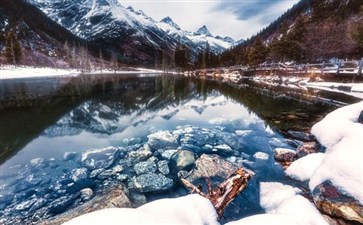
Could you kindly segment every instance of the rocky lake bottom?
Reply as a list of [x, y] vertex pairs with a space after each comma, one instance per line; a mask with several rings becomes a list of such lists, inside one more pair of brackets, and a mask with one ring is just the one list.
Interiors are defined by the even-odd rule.
[[[305, 128], [311, 125], [335, 107], [314, 102], [298, 101], [279, 97], [265, 96], [246, 87], [183, 78], [155, 77], [113, 81], [112, 92], [97, 92], [80, 99], [73, 98], [69, 104], [69, 97], [65, 98], [69, 105], [65, 109], [63, 100], [57, 96], [55, 106], [44, 105], [33, 113], [35, 105], [26, 109], [27, 117], [15, 126], [9, 126], [9, 139], [0, 144], [2, 148], [12, 150], [10, 155], [2, 160], [0, 168], [0, 224], [57, 224], [74, 216], [74, 209], [80, 209], [79, 212], [86, 212], [111, 205], [121, 207], [135, 207], [156, 199], [182, 196], [189, 193], [180, 182], [181, 177], [205, 188], [205, 177], [210, 178], [213, 185], [220, 183], [240, 167], [245, 167], [255, 174], [244, 191], [227, 207], [221, 223], [264, 212], [259, 203], [259, 182], [278, 182], [306, 189], [307, 183], [296, 181], [285, 175], [283, 167], [274, 160], [274, 149], [279, 148], [295, 149], [304, 142]], [[33, 135], [19, 140], [22, 130], [18, 125], [27, 123], [33, 126]], [[304, 131], [285, 135], [290, 123]], [[46, 115], [48, 124], [37, 122]], [[8, 116], [2, 123], [19, 119]], [[5, 110], [2, 115], [14, 115], [13, 111]], [[59, 113], [49, 116], [48, 110]], [[277, 124], [276, 117], [271, 115], [279, 115]], [[104, 89], [111, 86], [101, 85]], [[96, 90], [101, 87], [96, 83]]]

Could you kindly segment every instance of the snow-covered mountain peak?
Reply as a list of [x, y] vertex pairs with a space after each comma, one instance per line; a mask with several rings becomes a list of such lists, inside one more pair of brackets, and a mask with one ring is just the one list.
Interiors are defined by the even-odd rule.
[[195, 33], [197, 35], [205, 35], [211, 37], [213, 36], [205, 25], [202, 26], [202, 27], [198, 29]]
[[225, 36], [227, 37], [216, 36], [215, 38], [219, 40], [225, 41], [226, 42], [234, 44], [233, 43], [235, 42], [234, 39], [230, 38], [232, 37]]
[[178, 30], [181, 30], [181, 28], [168, 16], [164, 18], [159, 22], [168, 24], [170, 25]]

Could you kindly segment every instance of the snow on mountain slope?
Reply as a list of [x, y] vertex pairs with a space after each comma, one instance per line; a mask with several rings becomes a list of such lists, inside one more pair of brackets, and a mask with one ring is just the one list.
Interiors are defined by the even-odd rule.
[[27, 0], [31, 3], [39, 8], [44, 12], [53, 20], [65, 27], [78, 36], [90, 41], [110, 39], [120, 39], [135, 43], [139, 45], [147, 44], [152, 46], [156, 49], [162, 49], [166, 46], [173, 48], [180, 43], [187, 46], [195, 54], [199, 53], [207, 46], [206, 42], [209, 43], [212, 52], [216, 53], [220, 53], [234, 45], [233, 39], [229, 38], [213, 37], [205, 26], [202, 27], [196, 32], [183, 31], [169, 16], [158, 22], [157, 22], [140, 10], [135, 10], [131, 7], [126, 8], [120, 4], [117, 0], [76, 0], [72, 1], [58, 0]]

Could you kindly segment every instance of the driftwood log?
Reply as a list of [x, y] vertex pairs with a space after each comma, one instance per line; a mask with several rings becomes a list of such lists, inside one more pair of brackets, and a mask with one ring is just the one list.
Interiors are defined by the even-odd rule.
[[207, 179], [208, 190], [207, 194], [187, 180], [185, 179], [180, 179], [186, 188], [190, 189], [192, 193], [194, 192], [210, 200], [214, 206], [220, 219], [222, 217], [224, 210], [233, 199], [244, 190], [252, 176], [252, 173], [250, 173], [241, 167], [240, 169], [235, 172], [222, 183], [213, 189], [212, 190], [211, 184], [209, 179]]

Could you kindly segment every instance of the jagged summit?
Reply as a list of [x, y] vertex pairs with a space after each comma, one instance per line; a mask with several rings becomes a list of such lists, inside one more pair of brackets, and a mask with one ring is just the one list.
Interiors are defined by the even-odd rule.
[[219, 40], [220, 40], [230, 43], [234, 43], [235, 42], [234, 39], [230, 38], [232, 37], [225, 36], [227, 37], [216, 36], [215, 38]]
[[197, 30], [198, 31], [194, 33], [197, 35], [204, 35], [212, 37], [212, 35], [208, 29], [204, 24], [202, 27]]
[[160, 21], [160, 22], [168, 24], [174, 27], [178, 30], [180, 30], [180, 27], [168, 16], [164, 18]]

